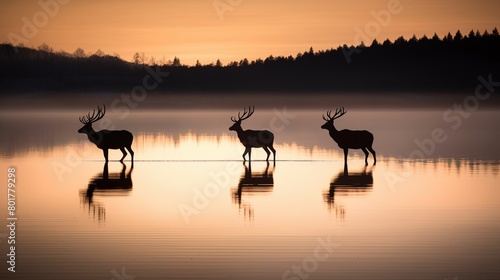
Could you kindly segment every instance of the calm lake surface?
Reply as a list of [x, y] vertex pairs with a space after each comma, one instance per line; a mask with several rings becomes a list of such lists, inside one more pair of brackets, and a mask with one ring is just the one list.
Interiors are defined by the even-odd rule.
[[[362, 152], [350, 150], [348, 169], [344, 168], [342, 152], [322, 128], [324, 110], [294, 110], [279, 107], [272, 109], [256, 109], [255, 115], [242, 123], [244, 129], [270, 129], [275, 132], [276, 166], [266, 164], [264, 150], [253, 149], [252, 164], [243, 164], [241, 158], [244, 149], [233, 132], [228, 130], [232, 123], [229, 118], [239, 110], [153, 111], [108, 112], [104, 121], [113, 129], [129, 129], [134, 135], [135, 162], [132, 168], [129, 155], [123, 164], [117, 161], [122, 156], [118, 150], [110, 151], [110, 163], [105, 165], [101, 151], [76, 131], [82, 126], [77, 119], [89, 110], [1, 112], [0, 186], [0, 269], [1, 279], [371, 279], [500, 279], [500, 189], [499, 178], [500, 156], [500, 111], [492, 109], [474, 111], [467, 117], [447, 112], [448, 108], [431, 110], [413, 109], [353, 109], [335, 122], [338, 129], [368, 129], [375, 135], [374, 149], [379, 153], [376, 167], [371, 156], [366, 168]], [[8, 272], [8, 246], [7, 175], [10, 167], [15, 168], [16, 273]], [[96, 130], [103, 128], [99, 123], [93, 124]]]

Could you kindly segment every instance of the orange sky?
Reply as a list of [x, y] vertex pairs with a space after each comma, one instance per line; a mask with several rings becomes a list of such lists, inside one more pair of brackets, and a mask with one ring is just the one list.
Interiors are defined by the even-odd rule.
[[[71, 52], [80, 47], [90, 54], [99, 49], [108, 54], [119, 54], [123, 59], [131, 61], [134, 52], [143, 52], [149, 57], [171, 59], [175, 56], [179, 57], [182, 63], [193, 65], [198, 58], [203, 65], [214, 62], [219, 58], [225, 64], [234, 60], [264, 58], [270, 55], [295, 55], [312, 47], [316, 50], [335, 48], [343, 44], [357, 44], [361, 38], [384, 40], [388, 38], [393, 40], [401, 35], [408, 38], [415, 34], [419, 37], [425, 34], [431, 37], [435, 31], [442, 38], [449, 30], [454, 34], [458, 28], [464, 33], [478, 29], [482, 32], [486, 29], [500, 28], [500, 0], [461, 1], [453, 0], [371, 0], [343, 1], [321, 0], [302, 1], [294, 0], [279, 1], [267, 0], [106, 0], [12, 0], [0, 2], [0, 42], [24, 42], [26, 46], [35, 47], [45, 42], [57, 51], [62, 50]], [[374, 16], [378, 14], [391, 15], [377, 24]], [[357, 30], [363, 30], [366, 35], [360, 35]], [[217, 12], [214, 3], [221, 9]], [[43, 9], [43, 2], [48, 8]]]

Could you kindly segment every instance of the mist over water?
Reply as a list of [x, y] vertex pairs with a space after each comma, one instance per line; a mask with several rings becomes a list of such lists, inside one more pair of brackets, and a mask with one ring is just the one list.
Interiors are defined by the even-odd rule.
[[[269, 109], [286, 107], [290, 109], [316, 109], [323, 110], [343, 106], [349, 109], [439, 109], [443, 110], [453, 108], [455, 104], [463, 107], [467, 100], [475, 96], [475, 88], [471, 86], [470, 91], [450, 92], [415, 92], [410, 90], [400, 91], [349, 92], [327, 91], [267, 92], [263, 91], [207, 92], [148, 91], [140, 95], [133, 91], [131, 86], [130, 90], [116, 91], [92, 91], [46, 92], [27, 93], [23, 92], [13, 92], [9, 94], [0, 94], [0, 107], [1, 111], [40, 110], [49, 109], [59, 111], [78, 109], [83, 111], [95, 108], [96, 104], [106, 103], [111, 111], [121, 114], [125, 112], [147, 110], [169, 111], [184, 110], [233, 110], [250, 105], [255, 105], [257, 109]], [[480, 93], [482, 97], [477, 103], [477, 108], [486, 109], [497, 109], [500, 104], [500, 100], [495, 92], [487, 95], [488, 91]]]
[[[455, 111], [453, 107], [440, 109], [407, 108], [403, 109], [387, 108], [377, 108], [373, 109], [345, 107], [348, 114], [335, 121], [336, 129], [368, 130], [375, 135], [374, 147], [379, 154], [388, 157], [419, 159], [433, 159], [442, 158], [495, 160], [500, 158], [500, 150], [496, 148], [500, 135], [495, 123], [500, 119], [500, 112], [493, 108], [481, 108], [475, 111]], [[145, 149], [145, 144], [137, 144], [147, 138], [151, 141], [164, 141], [168, 138], [178, 145], [182, 137], [210, 137], [215, 138], [228, 137], [237, 141], [236, 133], [227, 130], [232, 124], [230, 117], [236, 115], [245, 105], [229, 109], [206, 109], [166, 110], [152, 109], [109, 109], [104, 119], [94, 125], [95, 130], [106, 129], [127, 129], [135, 135], [135, 143], [138, 149]], [[90, 147], [94, 147], [83, 134], [78, 134], [77, 130], [83, 125], [77, 119], [93, 107], [84, 109], [19, 111], [13, 112], [5, 111], [0, 113], [2, 121], [0, 127], [5, 133], [0, 134], [1, 141], [0, 154], [4, 156], [10, 156], [31, 151], [47, 151], [57, 146], [78, 143]], [[275, 133], [275, 142], [279, 145], [296, 145], [304, 149], [318, 148], [341, 152], [337, 145], [329, 136], [327, 131], [320, 128], [324, 121], [321, 116], [328, 110], [336, 107], [314, 108], [300, 108], [284, 106], [257, 108], [253, 117], [242, 124], [243, 129], [269, 129]], [[155, 154], [146, 159], [141, 151], [137, 156], [145, 160], [183, 159], [183, 155], [173, 158], [167, 154]], [[204, 159], [224, 159], [216, 153]], [[351, 154], [363, 154], [358, 150], [351, 150]], [[99, 154], [100, 150], [94, 148], [94, 153]], [[154, 146], [166, 146], [167, 142]], [[239, 159], [239, 155], [230, 158]]]

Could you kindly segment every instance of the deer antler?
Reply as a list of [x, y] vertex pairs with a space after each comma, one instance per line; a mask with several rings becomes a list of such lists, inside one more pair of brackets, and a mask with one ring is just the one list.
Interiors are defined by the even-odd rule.
[[253, 115], [254, 111], [254, 106], [250, 107], [249, 105], [248, 110], [248, 112], [246, 108], [244, 108], [244, 111], [242, 115], [241, 116], [241, 112], [238, 112], [238, 119], [231, 117], [231, 120], [234, 122], [239, 122], [249, 118], [249, 117]]
[[104, 104], [103, 103], [103, 108], [99, 108], [101, 107], [97, 106], [97, 113], [96, 113], [95, 108], [90, 116], [90, 112], [85, 116], [80, 117], [79, 119], [82, 124], [90, 124], [95, 122], [103, 118], [105, 114], [106, 108]]
[[325, 121], [330, 121], [331, 120], [330, 113], [331, 115], [331, 110], [327, 111], [327, 117], [325, 117], [324, 113], [322, 116]]
[[336, 111], [333, 117], [333, 119], [335, 119], [339, 118], [345, 114], [347, 112], [344, 109], [344, 107], [339, 107], [341, 108], [336, 109]]
[[339, 107], [341, 108], [337, 108], [334, 115], [332, 117], [331, 114], [332, 110], [327, 111], [327, 116], [326, 118], [323, 114], [323, 118], [325, 121], [329, 121], [337, 119], [344, 115], [347, 112], [344, 109], [344, 107]]

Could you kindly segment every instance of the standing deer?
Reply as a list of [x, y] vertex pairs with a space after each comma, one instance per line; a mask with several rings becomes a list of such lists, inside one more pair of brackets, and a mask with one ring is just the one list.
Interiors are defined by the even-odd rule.
[[347, 161], [348, 149], [361, 149], [365, 154], [365, 164], [368, 165], [368, 160], [369, 150], [371, 152], [374, 158], [374, 164], [376, 164], [376, 152], [372, 148], [374, 138], [372, 134], [366, 130], [356, 131], [346, 129], [339, 131], [335, 128], [333, 121], [338, 118], [344, 115], [346, 112], [343, 107], [336, 109], [335, 115], [331, 116], [331, 110], [327, 111], [327, 118], [323, 114], [323, 119], [327, 122], [320, 127], [323, 129], [327, 129], [329, 133], [333, 140], [337, 143], [340, 148], [344, 150], [344, 164], [347, 165]]
[[264, 149], [267, 154], [266, 161], [269, 161], [270, 149], [273, 153], [273, 158], [274, 165], [276, 158], [276, 151], [273, 147], [274, 137], [273, 133], [267, 130], [243, 130], [241, 126], [241, 122], [246, 119], [253, 115], [254, 111], [254, 107], [250, 108], [249, 106], [248, 110], [245, 108], [242, 115], [238, 111], [238, 119], [231, 117], [231, 120], [235, 123], [228, 129], [237, 132], [238, 137], [240, 141], [246, 148], [242, 156], [243, 156], [244, 162], [246, 162], [245, 156], [248, 152], [248, 160], [251, 161], [251, 148], [255, 147], [256, 148], [260, 147]]
[[121, 163], [128, 153], [125, 150], [125, 148], [130, 152], [132, 164], [133, 164], [133, 159], [134, 153], [131, 147], [133, 140], [133, 135], [129, 131], [123, 130], [116, 131], [105, 130], [101, 130], [96, 132], [92, 127], [92, 123], [96, 122], [104, 117], [106, 110], [104, 103], [103, 108], [97, 107], [97, 115], [94, 108], [92, 115], [90, 115], [90, 112], [85, 116], [79, 118], [80, 122], [85, 125], [77, 131], [80, 133], [83, 133], [87, 135], [88, 139], [93, 143], [100, 149], [102, 149], [106, 162], [108, 162], [108, 149], [120, 149], [123, 154], [122, 158], [120, 160]]

